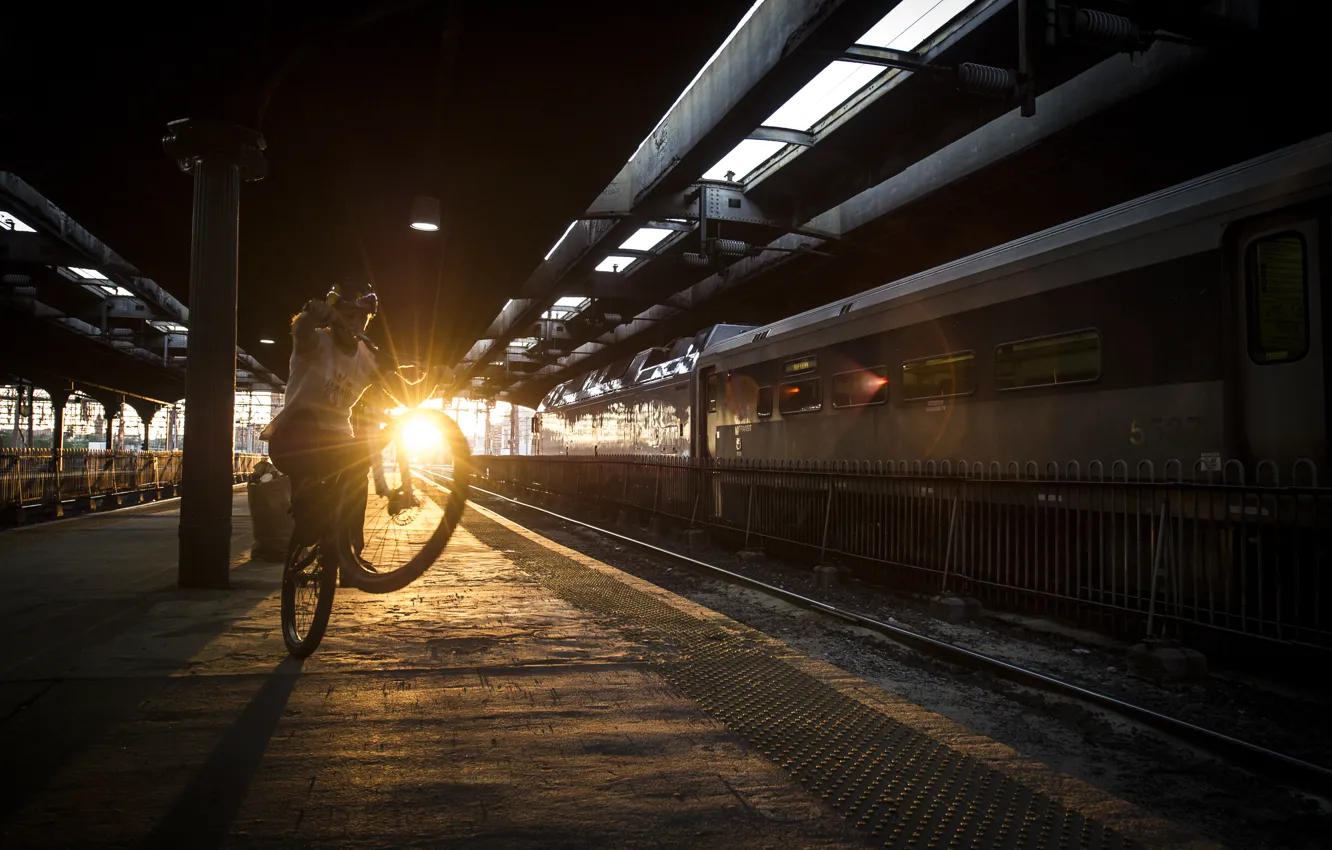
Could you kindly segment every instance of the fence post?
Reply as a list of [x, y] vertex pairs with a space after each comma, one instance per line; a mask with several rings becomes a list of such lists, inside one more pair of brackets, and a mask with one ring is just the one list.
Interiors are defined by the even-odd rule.
[[833, 478], [828, 478], [827, 497], [825, 503], [825, 519], [823, 527], [819, 565], [823, 565], [826, 555], [826, 547], [830, 525], [831, 506], [833, 497]]
[[946, 593], [955, 534], [955, 528], [957, 516], [957, 497], [954, 496], [951, 503], [950, 512], [950, 522], [946, 550], [941, 589], [941, 594]]
[[743, 548], [748, 551], [752, 514], [752, 503], [754, 488], [752, 480], [748, 489], [747, 509], [746, 524], [745, 529], [744, 544]]
[[659, 501], [660, 480], [661, 474], [661, 466], [659, 463], [656, 468], [656, 473], [654, 485], [654, 496], [652, 508], [652, 512], [655, 516], [657, 512]]
[[689, 528], [693, 528], [695, 526], [697, 511], [706, 481], [697, 481], [702, 475], [695, 475], [696, 487], [696, 495], [691, 513]]
[[1161, 568], [1162, 554], [1167, 528], [1168, 499], [1162, 501], [1159, 517], [1158, 529], [1151, 572], [1149, 607], [1146, 629], [1146, 637], [1152, 637], [1155, 616], [1157, 581]]

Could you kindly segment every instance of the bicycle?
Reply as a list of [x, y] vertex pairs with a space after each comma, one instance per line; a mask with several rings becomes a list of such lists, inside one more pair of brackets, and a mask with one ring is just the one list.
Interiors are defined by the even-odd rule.
[[[470, 448], [456, 422], [441, 410], [419, 406], [393, 418], [370, 447], [371, 451], [393, 450], [394, 487], [386, 468], [384, 477], [390, 486], [382, 512], [387, 519], [380, 535], [366, 525], [367, 515], [350, 516], [349, 502], [359, 508], [359, 502], [350, 500], [352, 486], [366, 487], [366, 467], [357, 465], [352, 472], [338, 472], [303, 489], [301, 498], [315, 500], [322, 525], [313, 533], [306, 531], [307, 543], [297, 538], [300, 522], [289, 544], [284, 567], [281, 598], [281, 620], [284, 642], [291, 655], [303, 659], [314, 652], [326, 632], [339, 577], [344, 585], [372, 593], [389, 593], [403, 588], [422, 575], [439, 558], [460, 521], [467, 499], [472, 472]], [[424, 494], [411, 470], [412, 454], [431, 435], [438, 435], [438, 444], [426, 447], [452, 456], [453, 484], [446, 498]], [[358, 551], [354, 543], [357, 524], [361, 524], [363, 548]], [[432, 484], [432, 494], [442, 489]]]

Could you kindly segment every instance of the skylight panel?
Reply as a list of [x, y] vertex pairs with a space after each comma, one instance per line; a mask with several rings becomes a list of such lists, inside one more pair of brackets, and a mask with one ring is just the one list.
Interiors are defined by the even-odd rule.
[[100, 287], [108, 296], [129, 297], [135, 297], [134, 293], [122, 286], [116, 285], [100, 285]]
[[618, 273], [623, 272], [633, 263], [636, 258], [626, 256], [610, 255], [601, 261], [595, 268], [596, 271]]
[[548, 260], [568, 236], [578, 222], [578, 220], [574, 220], [569, 225], [557, 241], [546, 254], [542, 261]]
[[785, 146], [783, 142], [777, 141], [745, 139], [702, 176], [705, 180], [724, 180], [728, 172], [733, 172], [733, 179], [741, 179]]
[[33, 228], [6, 211], [0, 209], [0, 230], [6, 230], [18, 232], [37, 232]]
[[973, 0], [903, 0], [856, 42], [861, 44], [903, 51], [914, 51], [954, 18], [972, 4]]
[[525, 350], [536, 344], [538, 340], [535, 338], [521, 338], [515, 339], [510, 342], [508, 347], [511, 349]]
[[650, 251], [671, 235], [673, 231], [666, 229], [643, 227], [638, 230], [619, 246], [622, 250]]
[[554, 306], [558, 308], [580, 308], [585, 304], [588, 299], [582, 296], [568, 296], [555, 299]]
[[108, 280], [108, 278], [97, 270], [84, 268], [68, 267], [71, 272], [86, 280]]
[[765, 121], [763, 125], [803, 131], [808, 131], [857, 92], [885, 71], [882, 67], [839, 60], [833, 62], [816, 76]]

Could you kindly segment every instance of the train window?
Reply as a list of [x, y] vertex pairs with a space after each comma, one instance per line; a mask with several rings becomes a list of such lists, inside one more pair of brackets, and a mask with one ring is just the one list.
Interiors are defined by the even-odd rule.
[[773, 409], [773, 388], [770, 386], [759, 388], [756, 409], [756, 413], [758, 417], [771, 417]]
[[887, 365], [835, 374], [832, 379], [832, 403], [834, 408], [841, 408], [883, 404], [887, 401], [889, 384]]
[[717, 381], [717, 377], [714, 373], [707, 378], [707, 409], [708, 413], [717, 413], [717, 400], [718, 392]]
[[1101, 343], [1099, 331], [1085, 330], [1076, 332], [1003, 344], [995, 348], [995, 378], [997, 390], [1008, 390], [1087, 382], [1099, 379], [1101, 364]]
[[902, 365], [902, 398], [907, 401], [929, 399], [972, 394], [975, 389], [975, 353], [967, 351], [905, 361]]
[[1303, 236], [1297, 233], [1287, 232], [1256, 240], [1248, 247], [1246, 261], [1248, 308], [1248, 347], [1251, 360], [1261, 364], [1274, 364], [1299, 360], [1308, 352], [1309, 336], [1306, 248]]
[[779, 411], [784, 415], [805, 412], [818, 411], [822, 406], [819, 378], [803, 380], [780, 384]]

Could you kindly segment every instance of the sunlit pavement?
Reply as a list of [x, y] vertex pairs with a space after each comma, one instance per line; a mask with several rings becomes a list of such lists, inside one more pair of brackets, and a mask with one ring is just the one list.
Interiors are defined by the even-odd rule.
[[316, 655], [302, 665], [287, 659], [278, 627], [279, 565], [249, 561], [250, 530], [243, 494], [237, 494], [234, 524], [232, 590], [186, 591], [175, 589], [176, 510], [161, 510], [99, 517], [0, 535], [1, 615], [7, 638], [0, 653], [0, 738], [7, 780], [0, 802], [4, 846], [289, 846], [296, 845], [538, 847], [641, 846], [857, 846], [846, 825], [772, 764], [753, 753], [640, 662], [642, 648], [592, 621], [461, 530], [437, 566], [408, 590], [380, 597], [340, 589], [329, 633]]

